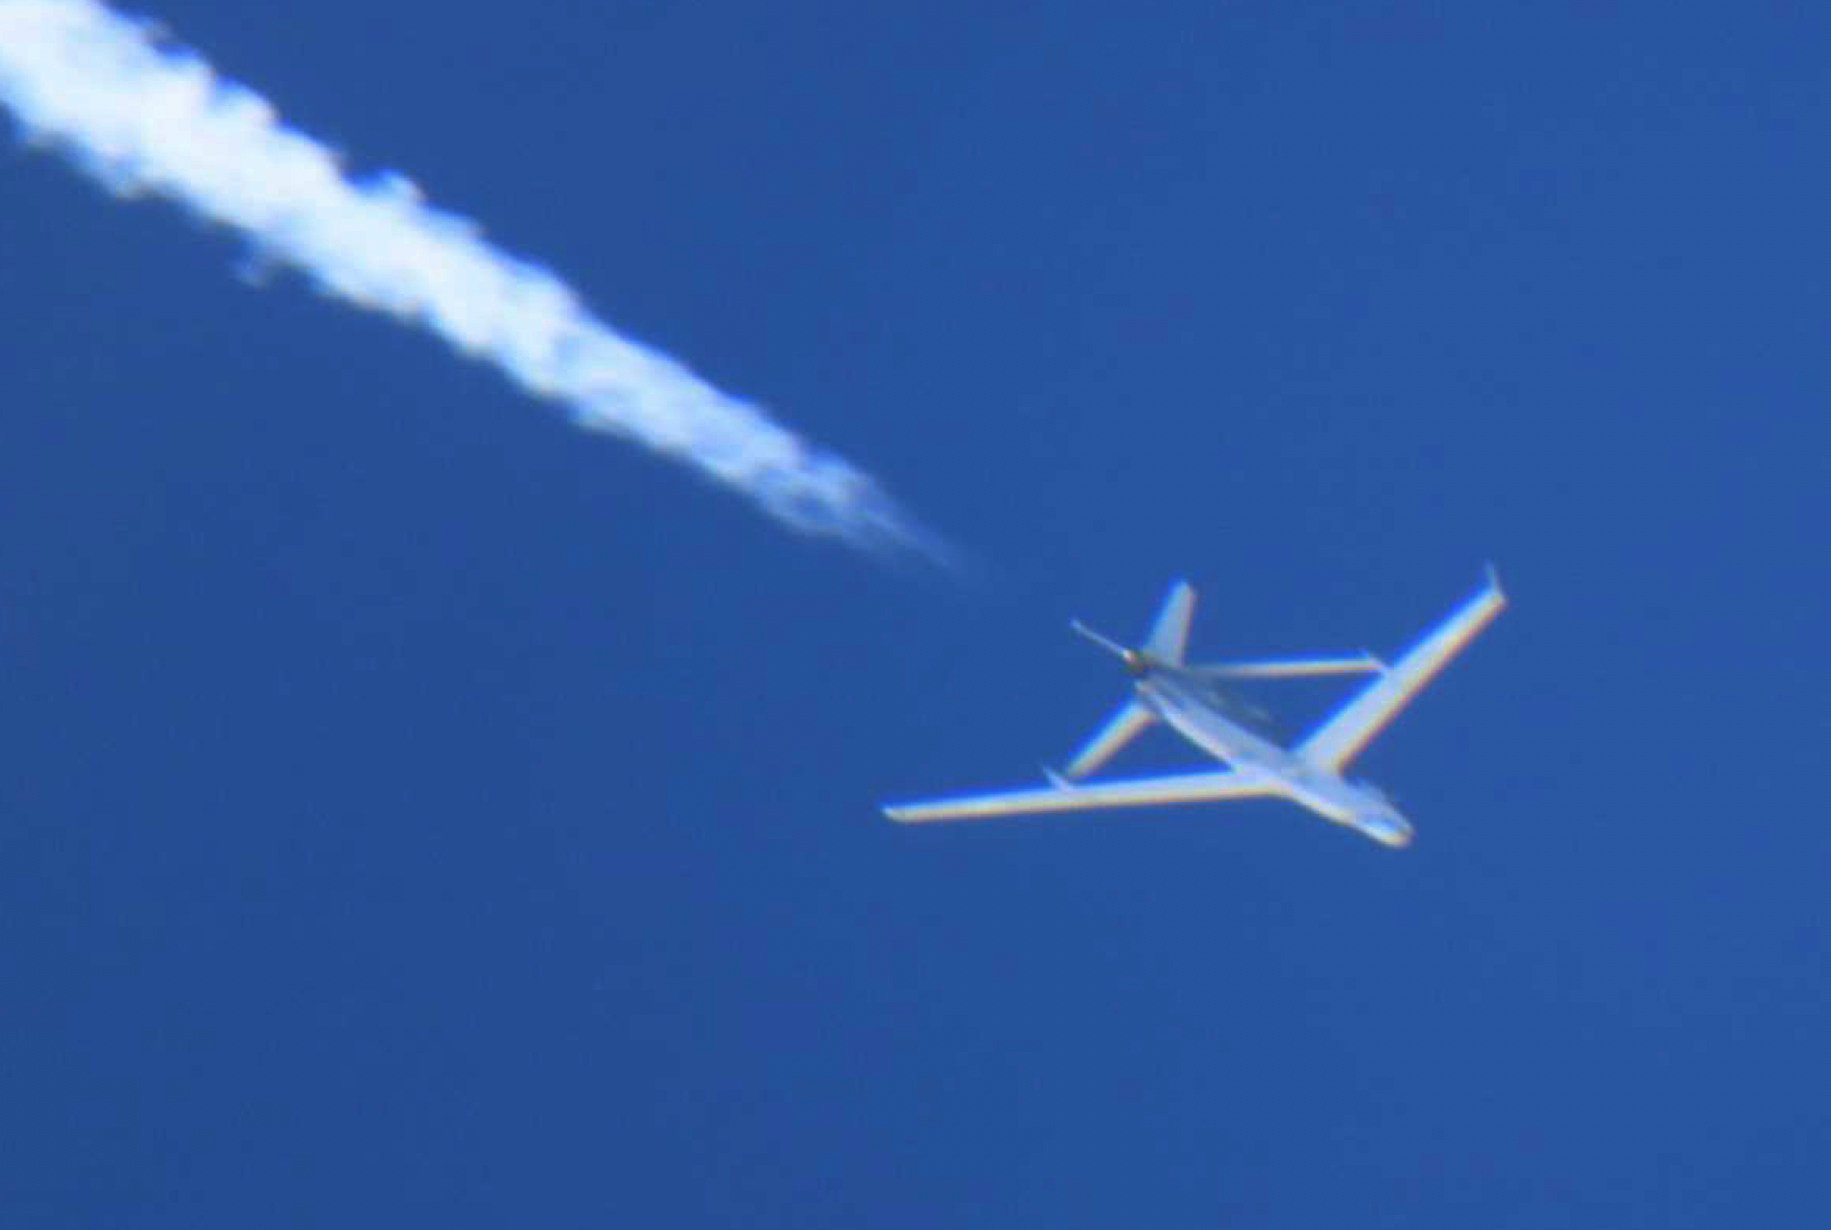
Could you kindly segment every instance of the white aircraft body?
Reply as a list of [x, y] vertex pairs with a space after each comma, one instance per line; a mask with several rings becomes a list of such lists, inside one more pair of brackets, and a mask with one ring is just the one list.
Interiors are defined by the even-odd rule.
[[[1507, 600], [1491, 567], [1482, 587], [1396, 661], [1389, 665], [1372, 655], [1190, 665], [1183, 660], [1196, 594], [1185, 581], [1174, 584], [1142, 648], [1126, 649], [1076, 622], [1074, 629], [1120, 657], [1133, 680], [1132, 695], [1061, 772], [1046, 770], [1049, 786], [888, 806], [888, 817], [909, 823], [1263, 797], [1282, 797], [1393, 848], [1411, 844], [1414, 829], [1379, 788], [1344, 776], [1351, 762], [1415, 696], [1501, 612]], [[1372, 674], [1373, 680], [1297, 745], [1284, 749], [1252, 728], [1253, 710], [1226, 690], [1230, 680], [1295, 678], [1348, 674]], [[1221, 770], [1083, 783], [1136, 736], [1159, 721], [1227, 766]]]

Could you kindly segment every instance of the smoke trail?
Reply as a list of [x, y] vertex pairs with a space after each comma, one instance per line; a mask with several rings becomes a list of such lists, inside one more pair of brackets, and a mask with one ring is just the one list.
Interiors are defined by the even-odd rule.
[[812, 447], [755, 407], [725, 395], [673, 360], [624, 338], [589, 313], [556, 275], [492, 248], [464, 218], [429, 207], [413, 183], [390, 173], [359, 183], [346, 177], [335, 153], [282, 124], [266, 99], [221, 78], [197, 56], [156, 46], [150, 28], [117, 15], [95, 0], [0, 0], [0, 98], [33, 141], [51, 144], [116, 194], [168, 197], [199, 216], [241, 232], [262, 260], [297, 269], [326, 294], [422, 326], [463, 354], [491, 363], [527, 392], [562, 404], [580, 426], [630, 438], [749, 496], [767, 512], [800, 531], [834, 537], [867, 549], [912, 549], [935, 557], [944, 553], [938, 542], [907, 518], [870, 478], [841, 459]]

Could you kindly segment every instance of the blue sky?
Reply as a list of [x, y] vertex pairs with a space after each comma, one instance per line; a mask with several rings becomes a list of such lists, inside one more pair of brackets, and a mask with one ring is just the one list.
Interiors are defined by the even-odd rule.
[[[1814, 799], [1824, 757], [1827, 208], [1825, 20], [1733, 6], [1409, 6], [563, 2], [329, 1], [275, 15], [220, 0], [169, 0], [155, 15], [363, 168], [398, 167], [509, 249], [550, 263], [611, 320], [869, 468], [972, 561], [958, 575], [895, 567], [795, 538], [695, 477], [566, 423], [422, 337], [315, 297], [290, 277], [247, 286], [236, 243], [160, 205], [115, 202], [48, 156], [1, 157], [0, 894], [0, 1221], [33, 1227], [401, 1225], [1457, 1227], [1804, 1225], [1823, 1219], [1831, 997], [1823, 891], [1831, 838]], [[1516, 605], [1363, 761], [1420, 828], [1399, 855], [1275, 804], [910, 832], [877, 817], [881, 799], [1019, 781], [1068, 751], [1119, 695], [1111, 665], [1064, 633], [1068, 615], [1135, 636], [1173, 575], [1201, 588], [1198, 652], [1395, 649], [1464, 593], [1494, 558]], [[1281, 700], [1298, 726], [1330, 697], [1305, 688]], [[1166, 740], [1125, 763], [1179, 763]]]

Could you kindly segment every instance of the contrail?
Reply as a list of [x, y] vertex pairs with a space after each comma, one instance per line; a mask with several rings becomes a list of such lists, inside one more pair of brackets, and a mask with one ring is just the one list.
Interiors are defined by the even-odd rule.
[[53, 146], [117, 195], [167, 197], [198, 216], [239, 231], [262, 261], [299, 270], [325, 294], [424, 327], [462, 354], [489, 362], [530, 394], [559, 403], [586, 429], [621, 435], [700, 470], [795, 529], [877, 551], [910, 549], [938, 559], [946, 549], [897, 507], [872, 479], [842, 459], [812, 446], [750, 404], [724, 394], [677, 362], [621, 336], [583, 307], [577, 294], [551, 272], [491, 247], [471, 221], [429, 206], [411, 181], [394, 173], [353, 180], [330, 149], [281, 123], [273, 106], [250, 89], [222, 79], [199, 56], [161, 45], [152, 26], [124, 18], [94, 0], [0, 0], [0, 103], [12, 111], [29, 140]]

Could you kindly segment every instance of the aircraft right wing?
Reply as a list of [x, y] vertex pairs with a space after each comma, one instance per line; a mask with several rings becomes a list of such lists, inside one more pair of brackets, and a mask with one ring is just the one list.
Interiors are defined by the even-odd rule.
[[1086, 785], [1064, 783], [1044, 788], [1009, 791], [884, 807], [887, 817], [903, 823], [993, 818], [1020, 815], [1235, 799], [1277, 794], [1274, 784], [1262, 774], [1231, 770], [1220, 770], [1124, 780]]
[[1338, 773], [1503, 610], [1507, 600], [1491, 568], [1484, 586], [1355, 697], [1328, 719], [1296, 750], [1299, 757]]

